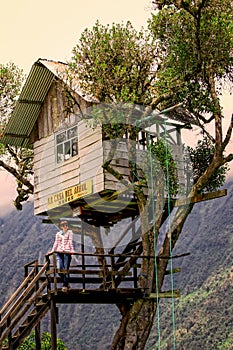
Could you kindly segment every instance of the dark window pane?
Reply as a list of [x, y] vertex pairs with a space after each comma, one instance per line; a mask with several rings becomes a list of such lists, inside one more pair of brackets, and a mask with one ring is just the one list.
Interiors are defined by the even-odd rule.
[[57, 159], [57, 163], [59, 163], [67, 160], [71, 157], [76, 156], [78, 153], [78, 145], [77, 141], [78, 131], [77, 125], [73, 127], [56, 135], [56, 149], [57, 155], [56, 153]]
[[65, 141], [66, 139], [66, 132], [63, 132], [59, 134], [56, 136], [56, 142], [57, 144]]
[[76, 136], [77, 136], [77, 126], [74, 127], [68, 130], [68, 139], [70, 139]]
[[64, 155], [64, 159], [66, 160], [70, 158], [71, 154], [71, 152], [70, 141], [68, 141], [64, 143], [65, 148], [64, 153], [65, 153]]
[[70, 142], [72, 142], [72, 156], [76, 156], [78, 153], [78, 146], [77, 139], [74, 139]]
[[63, 146], [63, 144], [61, 144], [57, 146], [57, 163], [59, 163], [63, 161], [64, 161]]

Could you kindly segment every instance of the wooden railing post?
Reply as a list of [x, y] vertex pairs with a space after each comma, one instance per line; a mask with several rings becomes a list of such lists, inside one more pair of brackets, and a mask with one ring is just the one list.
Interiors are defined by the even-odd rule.
[[84, 252], [85, 254], [84, 239], [84, 235], [85, 225], [82, 220], [81, 223], [81, 245], [82, 261], [82, 269], [84, 272], [82, 274], [82, 288], [84, 291], [86, 287], [85, 282], [85, 256]]
[[51, 256], [47, 255], [46, 254], [45, 259], [47, 263], [46, 271], [46, 275], [48, 282], [47, 289], [47, 293], [50, 294], [51, 290], [51, 281], [50, 274], [48, 273], [50, 270], [50, 257]]
[[36, 350], [41, 350], [41, 331], [40, 322], [36, 325], [35, 330], [35, 336]]
[[[35, 273], [34, 278], [38, 273], [38, 260], [35, 260]], [[35, 293], [39, 288], [39, 280], [37, 280], [35, 286]], [[36, 301], [37, 303], [37, 300]]]
[[114, 269], [115, 263], [114, 254], [110, 256], [111, 272], [111, 288], [114, 288], [115, 290], [115, 273]]
[[[12, 334], [11, 329], [8, 335], [8, 346], [9, 350], [13, 350], [12, 338]], [[7, 319], [7, 327], [10, 327], [11, 325], [11, 319], [10, 315]]]
[[54, 279], [54, 291], [56, 295], [57, 293], [57, 264], [56, 257], [56, 253], [53, 253], [52, 258], [53, 256], [53, 263]]
[[[36, 350], [41, 350], [41, 337], [40, 326], [40, 322], [36, 325], [35, 330], [35, 336]], [[38, 260], [35, 260], [35, 276], [37, 275], [39, 271], [38, 266]], [[37, 280], [35, 284], [35, 294], [38, 291], [39, 287], [39, 280]], [[36, 306], [36, 305], [38, 301], [38, 295], [35, 299], [34, 305]]]

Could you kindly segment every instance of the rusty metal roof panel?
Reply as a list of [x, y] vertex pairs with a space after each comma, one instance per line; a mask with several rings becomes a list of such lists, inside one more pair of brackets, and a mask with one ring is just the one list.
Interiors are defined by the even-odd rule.
[[47, 67], [50, 71], [67, 85], [75, 92], [85, 100], [88, 102], [99, 103], [98, 99], [93, 96], [94, 95], [89, 95], [83, 91], [80, 87], [80, 83], [74, 75], [71, 76], [69, 72], [68, 71], [68, 64], [60, 62], [52, 61], [50, 60], [40, 59], [40, 63]]

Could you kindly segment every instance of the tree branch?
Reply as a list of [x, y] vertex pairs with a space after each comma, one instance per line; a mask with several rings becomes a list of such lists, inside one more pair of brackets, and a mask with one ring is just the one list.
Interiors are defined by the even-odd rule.
[[0, 167], [4, 168], [6, 170], [15, 177], [15, 178], [29, 189], [29, 193], [32, 194], [33, 194], [34, 190], [34, 186], [32, 185], [30, 181], [29, 181], [24, 177], [18, 173], [16, 169], [10, 166], [1, 160], [0, 161]]
[[229, 127], [227, 131], [226, 136], [222, 144], [222, 151], [224, 151], [224, 150], [228, 144], [230, 140], [232, 135], [233, 123], [233, 115], [232, 113], [231, 120]]

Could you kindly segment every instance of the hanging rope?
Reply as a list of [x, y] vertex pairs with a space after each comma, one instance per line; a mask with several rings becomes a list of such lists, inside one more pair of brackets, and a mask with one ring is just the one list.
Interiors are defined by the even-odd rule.
[[[157, 246], [157, 242], [158, 232], [156, 232], [156, 226], [154, 221], [153, 226], [154, 246], [154, 259], [155, 269], [156, 299], [157, 317], [157, 321], [158, 341], [158, 350], [160, 350], [161, 346], [161, 338], [160, 319], [160, 312], [159, 301], [158, 274], [158, 269], [156, 256]], [[155, 216], [155, 206], [154, 195], [155, 191], [154, 187], [153, 166], [152, 147], [149, 147], [150, 163], [150, 174], [151, 190], [152, 196], [151, 194], [152, 202], [152, 211], [154, 218]], [[152, 141], [147, 139], [147, 143], [148, 143]], [[147, 137], [148, 139], [148, 135], [147, 133]]]
[[[153, 229], [154, 241], [154, 258], [155, 270], [156, 298], [157, 316], [158, 344], [158, 350], [162, 349], [161, 348], [161, 334], [160, 315], [159, 298], [158, 275], [158, 269], [156, 256], [157, 248], [157, 242], [158, 232], [156, 232], [156, 226], [154, 221]], [[166, 165], [166, 175], [165, 173], [166, 181], [166, 186], [168, 205], [168, 229], [171, 233], [171, 207], [170, 186], [168, 152], [169, 152], [168, 148], [167, 135], [167, 125], [165, 119], [164, 124], [165, 133]], [[170, 265], [171, 275], [170, 273], [171, 278], [172, 298], [172, 316], [173, 338], [173, 349], [176, 350], [176, 331], [175, 318], [174, 295], [174, 283], [173, 272], [172, 249], [172, 242], [170, 237]], [[152, 149], [153, 148], [149, 147], [150, 165], [150, 178], [152, 198], [151, 209], [155, 218], [155, 203], [154, 196], [155, 190], [154, 185], [153, 166], [153, 162]], [[147, 143], [149, 146], [151, 141], [152, 140], [148, 139], [149, 136], [147, 132]]]
[[[170, 233], [171, 233], [171, 207], [170, 186], [169, 170], [168, 155], [168, 151], [167, 132], [167, 128], [166, 119], [164, 123], [165, 127], [165, 137], [166, 157], [166, 185], [168, 204], [168, 229]], [[174, 293], [174, 282], [173, 269], [172, 248], [172, 241], [171, 234], [170, 235], [170, 267], [171, 275], [170, 273], [171, 278], [172, 298], [172, 317], [173, 337], [173, 349], [175, 350], [176, 348], [176, 335], [175, 314]]]

